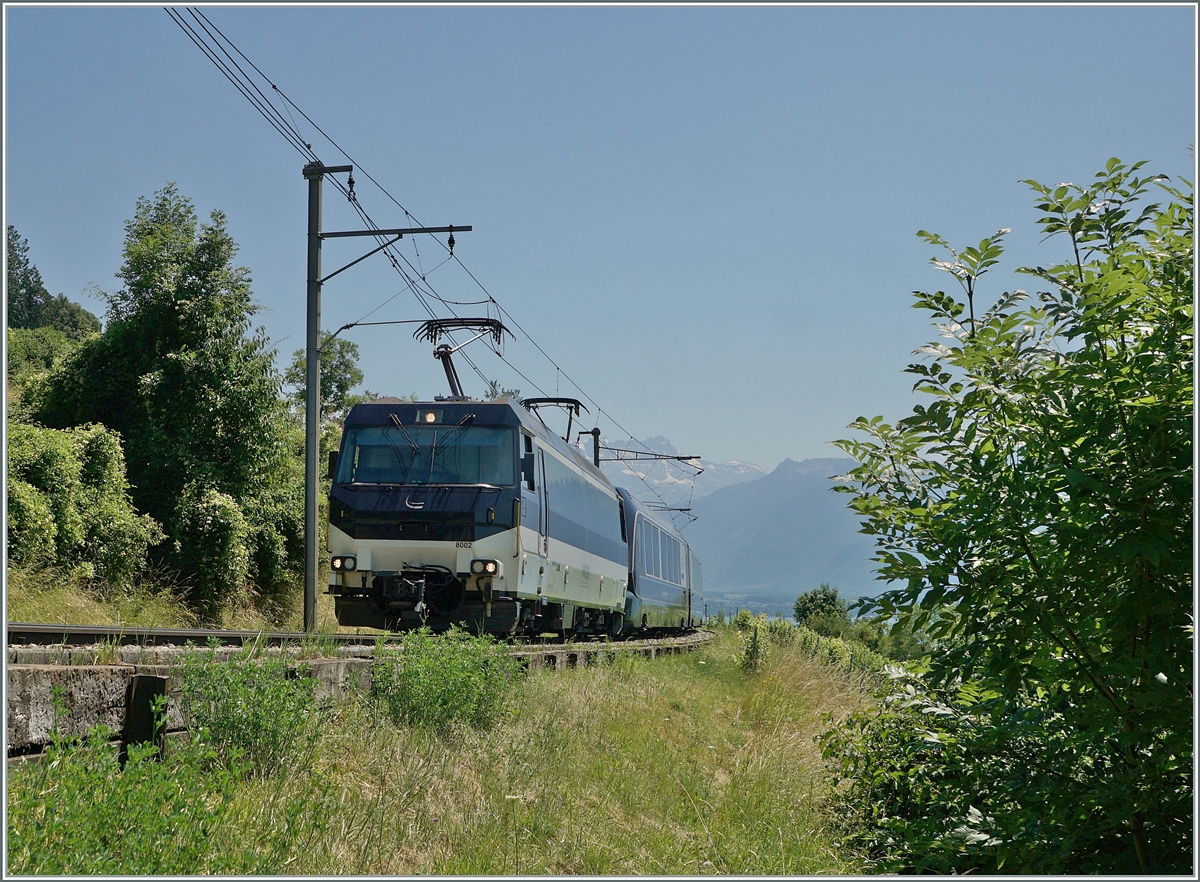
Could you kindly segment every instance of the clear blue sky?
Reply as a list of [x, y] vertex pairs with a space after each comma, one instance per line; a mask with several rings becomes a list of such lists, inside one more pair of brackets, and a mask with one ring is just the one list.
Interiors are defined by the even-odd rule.
[[[472, 224], [455, 249], [471, 272], [597, 403], [636, 436], [666, 435], [684, 452], [773, 468], [781, 459], [840, 455], [829, 445], [858, 414], [900, 418], [916, 403], [902, 369], [932, 332], [910, 304], [913, 290], [945, 288], [954, 281], [928, 265], [931, 252], [913, 233], [925, 227], [962, 246], [1011, 226], [1009, 266], [1057, 260], [1064, 243], [1039, 243], [1025, 179], [1085, 181], [1111, 156], [1150, 160], [1153, 171], [1193, 178], [1196, 16], [1191, 6], [652, 8], [298, 8], [210, 6], [204, 11], [278, 86], [426, 225]], [[241, 97], [160, 8], [28, 8], [5, 6], [5, 219], [25, 236], [48, 288], [104, 312], [88, 287], [115, 288], [123, 232], [136, 200], [174, 180], [203, 215], [223, 209], [265, 311], [259, 318], [285, 361], [304, 341], [306, 193], [301, 157]], [[369, 390], [427, 397], [448, 391], [429, 347], [402, 327], [354, 329]], [[358, 319], [403, 288], [399, 277], [377, 256], [327, 284], [322, 308], [327, 329]], [[523, 337], [506, 345], [506, 357], [548, 393], [578, 394]], [[448, 299], [479, 300], [480, 288], [452, 262], [428, 277]], [[411, 223], [359, 174], [360, 201], [382, 226]], [[475, 343], [469, 351], [486, 375], [533, 393], [505, 364]], [[326, 229], [358, 226], [345, 202], [326, 189]], [[406, 292], [371, 316], [377, 320], [425, 317]], [[298, 120], [324, 163], [345, 161], [327, 142]], [[357, 245], [329, 244], [326, 270], [358, 256]], [[984, 297], [1025, 283], [998, 272]], [[426, 268], [440, 260], [433, 242], [418, 243]], [[462, 364], [468, 393], [480, 394], [483, 384]], [[602, 418], [606, 436], [622, 432]]]

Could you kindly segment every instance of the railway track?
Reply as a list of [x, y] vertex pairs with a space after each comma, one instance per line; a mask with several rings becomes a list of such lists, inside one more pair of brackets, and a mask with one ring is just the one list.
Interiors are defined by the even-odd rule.
[[[157, 628], [141, 628], [125, 626], [64, 625], [33, 623], [9, 623], [7, 627], [8, 645], [57, 645], [76, 646], [98, 643], [155, 646], [196, 644], [207, 645], [215, 641], [224, 646], [236, 646], [255, 643], [276, 646], [300, 644], [317, 638], [344, 645], [374, 645], [380, 637], [373, 635], [333, 634], [314, 635], [303, 632], [273, 632], [207, 629]], [[385, 640], [398, 639], [400, 635], [384, 635]]]
[[[169, 682], [173, 669], [189, 651], [187, 646], [212, 647], [219, 659], [236, 657], [244, 646], [257, 653], [287, 657], [314, 679], [319, 696], [335, 697], [349, 688], [365, 689], [369, 686], [377, 639], [376, 635], [148, 628], [10, 623], [7, 627], [8, 761], [40, 755], [55, 731], [77, 736], [100, 724], [119, 734], [117, 740], [124, 742], [149, 740], [152, 696], [169, 695], [167, 733], [182, 731], [185, 725], [177, 700], [170, 696]], [[676, 636], [657, 636], [627, 641], [515, 642], [506, 650], [525, 670], [585, 667], [628, 654], [651, 658], [686, 653], [716, 638], [714, 632], [694, 631]], [[383, 635], [388, 644], [398, 645], [404, 635]]]
[[[83, 646], [99, 644], [114, 646], [158, 646], [212, 645], [229, 646], [258, 645], [286, 647], [311, 645], [315, 642], [339, 646], [373, 646], [381, 639], [388, 643], [402, 643], [403, 634], [368, 635], [360, 634], [311, 634], [304, 632], [278, 632], [200, 629], [158, 628], [30, 623], [7, 623], [7, 646]], [[571, 645], [593, 646], [610, 643], [615, 647], [625, 646], [630, 648], [663, 645], [694, 645], [706, 642], [715, 636], [712, 632], [696, 630], [673, 636], [651, 636], [620, 641], [609, 641], [602, 638], [586, 640], [564, 640], [560, 638], [543, 638], [512, 643], [515, 652], [525, 652], [543, 647], [559, 647]]]

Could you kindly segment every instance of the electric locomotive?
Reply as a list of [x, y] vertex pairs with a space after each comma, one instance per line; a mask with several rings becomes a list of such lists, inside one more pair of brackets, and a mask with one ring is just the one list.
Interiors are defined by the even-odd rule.
[[393, 629], [428, 625], [436, 630], [459, 622], [476, 631], [498, 633], [574, 632], [619, 634], [624, 626], [629, 555], [621, 497], [598, 469], [550, 431], [536, 415], [506, 399], [487, 402], [460, 399], [408, 404], [394, 399], [356, 405], [346, 418], [341, 449], [332, 463], [328, 541], [331, 562], [329, 587], [339, 624]]
[[490, 318], [428, 321], [417, 334], [433, 341], [451, 386], [451, 397], [416, 403], [384, 398], [355, 406], [346, 417], [340, 451], [331, 455], [328, 539], [330, 558], [329, 593], [334, 596], [336, 618], [343, 625], [399, 630], [427, 625], [437, 631], [457, 624], [479, 633], [536, 635], [548, 632], [621, 636], [635, 630], [690, 627], [699, 617], [699, 564], [681, 536], [663, 518], [613, 486], [599, 468], [599, 430], [593, 430], [594, 462], [547, 427], [535, 410], [540, 405], [567, 406], [577, 415], [582, 405], [574, 399], [527, 399], [522, 407], [508, 398], [480, 402], [464, 396], [450, 357], [457, 349], [437, 342], [450, 326], [493, 333], [498, 340], [504, 327]]

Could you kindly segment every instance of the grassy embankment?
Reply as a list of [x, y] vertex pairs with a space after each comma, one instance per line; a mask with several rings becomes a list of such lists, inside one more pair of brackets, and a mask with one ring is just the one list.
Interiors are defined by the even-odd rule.
[[[10, 567], [7, 573], [7, 621], [16, 622], [186, 628], [200, 626], [198, 618], [172, 587], [148, 581], [128, 587], [98, 587], [54, 569]], [[252, 605], [221, 609], [219, 622], [208, 623], [208, 627], [258, 631], [303, 630], [303, 609], [297, 602], [292, 608], [269, 614]], [[340, 630], [334, 617], [333, 600], [319, 584], [317, 596], [318, 631], [327, 633]]]
[[[179, 747], [166, 763], [131, 763], [122, 774], [78, 748], [58, 765], [93, 771], [66, 776], [32, 765], [9, 776], [9, 871], [16, 872], [414, 874], [812, 874], [856, 872], [863, 868], [837, 846], [826, 815], [823, 766], [815, 738], [827, 713], [842, 716], [865, 700], [854, 678], [811, 661], [795, 647], [775, 647], [761, 672], [747, 675], [734, 663], [742, 642], [731, 628], [706, 649], [662, 659], [619, 658], [608, 664], [510, 679], [507, 711], [487, 730], [457, 724], [448, 731], [396, 721], [387, 700], [373, 694], [352, 697], [328, 709], [306, 711], [308, 737], [295, 740], [285, 763], [214, 775], [212, 750], [206, 760]], [[260, 697], [261, 725], [277, 725], [292, 712], [265, 693]], [[108, 838], [105, 816], [124, 812], [120, 837]], [[138, 829], [157, 831], [139, 851]], [[137, 783], [157, 775], [175, 784]], [[206, 761], [210, 772], [193, 774]]]

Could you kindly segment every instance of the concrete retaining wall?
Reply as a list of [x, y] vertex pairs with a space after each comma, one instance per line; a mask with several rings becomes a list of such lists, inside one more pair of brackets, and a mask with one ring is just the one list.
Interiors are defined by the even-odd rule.
[[[10, 647], [7, 669], [7, 752], [10, 759], [39, 752], [49, 743], [56, 724], [63, 735], [80, 735], [99, 725], [111, 729], [117, 739], [133, 741], [149, 740], [150, 702], [155, 694], [167, 694], [167, 733], [182, 731], [187, 724], [169, 685], [172, 667], [187, 650], [179, 647], [120, 647], [107, 649], [52, 647]], [[685, 640], [643, 644], [611, 644], [514, 647], [511, 653], [527, 670], [572, 668], [600, 664], [619, 656], [640, 655], [648, 658], [687, 651], [701, 643]], [[337, 650], [339, 658], [293, 659], [288, 667], [297, 675], [313, 677], [318, 698], [338, 698], [349, 689], [369, 690], [371, 680], [372, 648], [347, 647]], [[223, 660], [238, 655], [239, 649], [214, 649], [215, 657]], [[286, 650], [263, 648], [263, 655], [292, 655]], [[55, 711], [54, 694], [58, 690], [62, 712]], [[103, 656], [108, 664], [93, 663]]]

